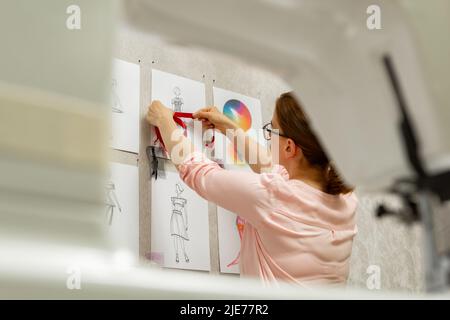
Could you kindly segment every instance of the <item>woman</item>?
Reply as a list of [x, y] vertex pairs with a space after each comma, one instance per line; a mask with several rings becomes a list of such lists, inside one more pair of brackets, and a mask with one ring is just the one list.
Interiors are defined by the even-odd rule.
[[[271, 151], [277, 158], [271, 164], [264, 152], [258, 152], [255, 163], [249, 163], [254, 172], [231, 171], [223, 169], [200, 153], [195, 151], [190, 141], [181, 135], [171, 139], [177, 127], [172, 117], [172, 111], [157, 101], [151, 103], [147, 116], [148, 123], [159, 127], [166, 147], [171, 155], [181, 155], [175, 164], [183, 181], [203, 198], [237, 214], [246, 221], [241, 245], [240, 262], [241, 276], [259, 278], [266, 284], [282, 281], [300, 285], [313, 284], [344, 284], [348, 276], [353, 237], [356, 233], [355, 216], [357, 201], [352, 189], [343, 182], [324, 151], [300, 105], [291, 93], [285, 93], [278, 98], [271, 122], [264, 126], [264, 136], [272, 142]], [[213, 125], [216, 129], [230, 137], [236, 145], [243, 143], [246, 151], [242, 153], [248, 162], [256, 142], [239, 130], [235, 124], [215, 108], [203, 108], [194, 114], [194, 118], [203, 120], [206, 127]], [[266, 167], [271, 167], [271, 172], [263, 172]], [[227, 130], [233, 130], [234, 134], [229, 136]]]

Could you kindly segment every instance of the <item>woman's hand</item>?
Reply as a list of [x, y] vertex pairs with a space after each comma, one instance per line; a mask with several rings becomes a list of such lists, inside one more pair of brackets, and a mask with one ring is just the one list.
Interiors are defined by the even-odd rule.
[[[174, 111], [166, 107], [159, 101], [155, 100], [149, 105], [146, 117], [147, 122], [151, 125], [158, 127], [166, 150], [170, 158], [177, 168], [181, 164], [185, 157], [195, 150], [190, 139], [184, 136], [181, 129], [177, 128], [177, 125], [173, 118]], [[179, 146], [176, 152], [172, 152], [176, 146]], [[174, 135], [178, 129], [180, 134]]]
[[168, 121], [173, 121], [173, 111], [170, 109], [166, 107], [159, 101], [157, 100], [153, 100], [155, 101], [152, 101], [148, 108], [146, 119], [149, 124], [154, 126], [159, 127]]
[[209, 128], [213, 126], [223, 134], [225, 135], [227, 129], [236, 129], [238, 128], [237, 124], [227, 117], [222, 113], [215, 107], [207, 107], [199, 110], [193, 114], [194, 119], [199, 119], [203, 121], [203, 125]]

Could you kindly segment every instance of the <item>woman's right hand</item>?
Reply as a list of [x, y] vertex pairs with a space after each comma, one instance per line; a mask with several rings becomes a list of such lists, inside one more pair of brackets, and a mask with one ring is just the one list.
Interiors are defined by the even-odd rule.
[[238, 127], [236, 123], [235, 123], [229, 118], [219, 111], [215, 106], [203, 108], [199, 110], [193, 114], [194, 119], [198, 119], [203, 121], [203, 125], [209, 128], [213, 127], [213, 126], [223, 134], [225, 135], [227, 129], [237, 129]]

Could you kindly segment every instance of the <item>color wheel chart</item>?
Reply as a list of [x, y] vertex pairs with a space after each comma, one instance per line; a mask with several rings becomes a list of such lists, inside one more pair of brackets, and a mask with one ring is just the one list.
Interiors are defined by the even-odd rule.
[[[235, 99], [230, 99], [224, 104], [222, 113], [235, 122], [239, 127], [245, 131], [247, 131], [251, 128], [252, 118], [251, 114], [247, 107], [242, 101]], [[227, 153], [233, 163], [237, 165], [244, 165], [245, 163], [239, 159], [236, 149], [235, 151], [230, 143], [227, 147]]]
[[[261, 104], [259, 100], [254, 98], [230, 91], [214, 87], [213, 89], [214, 99], [214, 105], [248, 134], [256, 140], [258, 132], [262, 126]], [[233, 147], [224, 136], [225, 142], [219, 143], [216, 144], [216, 156], [224, 160], [226, 164], [230, 164], [234, 166], [241, 167], [245, 165], [244, 161], [240, 159]]]
[[245, 104], [239, 100], [235, 99], [230, 99], [224, 104], [223, 109], [223, 114], [225, 115], [236, 123], [245, 131], [251, 128], [252, 118], [250, 112]]

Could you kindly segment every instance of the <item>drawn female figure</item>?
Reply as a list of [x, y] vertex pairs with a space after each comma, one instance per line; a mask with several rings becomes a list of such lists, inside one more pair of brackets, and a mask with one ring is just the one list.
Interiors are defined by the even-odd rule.
[[[236, 227], [239, 234], [240, 240], [242, 241], [243, 232], [244, 230], [245, 220], [238, 216], [236, 218]], [[239, 262], [240, 252], [239, 252], [234, 260], [227, 265], [227, 267], [230, 267], [237, 264]]]
[[107, 215], [109, 215], [109, 225], [111, 225], [115, 208], [116, 208], [116, 206], [120, 213], [122, 210], [121, 206], [115, 193], [115, 184], [111, 181], [110, 180], [107, 184], [106, 189], [106, 206], [107, 210], [106, 211]]
[[119, 97], [117, 93], [117, 80], [113, 78], [112, 80], [111, 87], [112, 111], [116, 113], [124, 113], [120, 98]]
[[182, 110], [182, 106], [184, 103], [183, 98], [179, 95], [181, 95], [181, 90], [178, 86], [174, 87], [173, 92], [175, 95], [175, 97], [171, 100], [172, 108], [174, 112], [181, 112]]
[[173, 239], [174, 246], [176, 255], [176, 262], [179, 263], [179, 252], [181, 248], [185, 261], [189, 263], [189, 258], [187, 255], [185, 247], [185, 241], [190, 241], [187, 233], [188, 227], [188, 217], [186, 209], [186, 205], [187, 201], [185, 198], [179, 197], [184, 190], [182, 186], [178, 183], [175, 185], [176, 197], [171, 197], [172, 205], [172, 211], [170, 221], [170, 232]]

